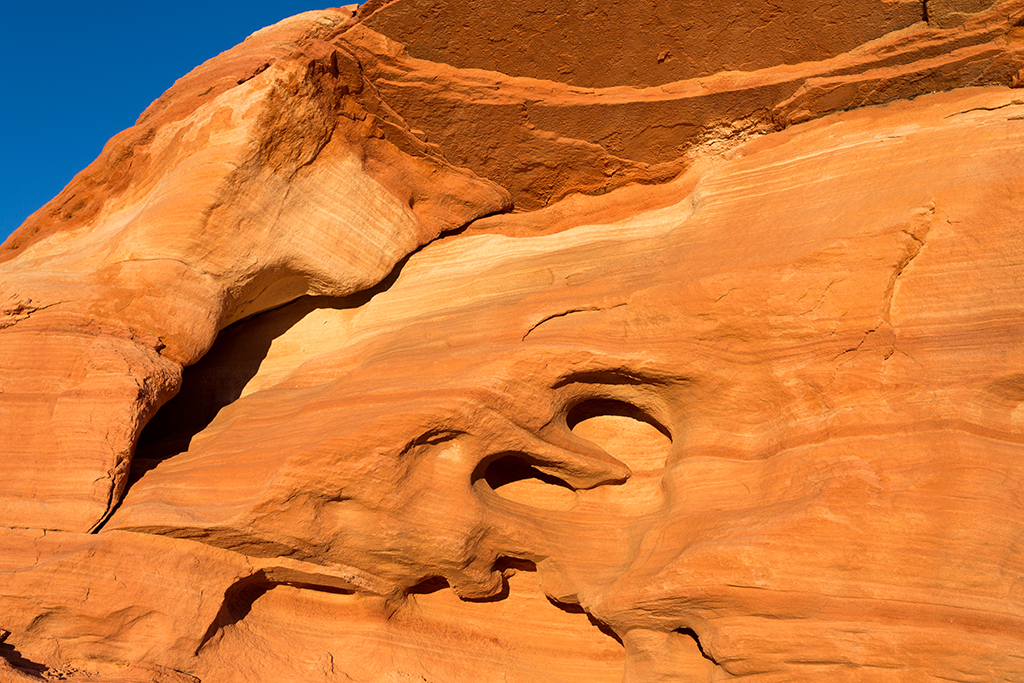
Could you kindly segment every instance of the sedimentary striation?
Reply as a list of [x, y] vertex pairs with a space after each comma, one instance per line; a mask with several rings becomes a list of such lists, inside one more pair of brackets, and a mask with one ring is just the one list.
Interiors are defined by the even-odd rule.
[[536, 3], [371, 1], [362, 6], [305, 13], [265, 29], [183, 77], [0, 249], [0, 679], [236, 683], [276, 680], [398, 682], [1022, 681], [1024, 667], [1024, 89], [1024, 0], [860, 0], [850, 3]]

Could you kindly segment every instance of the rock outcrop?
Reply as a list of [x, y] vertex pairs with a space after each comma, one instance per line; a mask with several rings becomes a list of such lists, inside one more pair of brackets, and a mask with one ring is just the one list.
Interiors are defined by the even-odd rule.
[[1024, 673], [1024, 343], [1024, 0], [755, 3], [708, 10], [700, 4], [370, 2], [362, 6], [306, 13], [267, 28], [182, 78], [0, 250], [0, 680], [473, 682], [482, 681], [1022, 681]]

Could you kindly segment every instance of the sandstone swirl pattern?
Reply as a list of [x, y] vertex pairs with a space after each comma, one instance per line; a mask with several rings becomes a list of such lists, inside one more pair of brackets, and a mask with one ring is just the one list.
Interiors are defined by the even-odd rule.
[[263, 30], [184, 77], [1, 247], [0, 269], [0, 680], [165, 681], [555, 682], [1020, 681], [1024, 673], [1024, 89], [1024, 1], [970, 2], [739, 3], [707, 13], [696, 3], [507, 4], [370, 0], [365, 6], [306, 13]]

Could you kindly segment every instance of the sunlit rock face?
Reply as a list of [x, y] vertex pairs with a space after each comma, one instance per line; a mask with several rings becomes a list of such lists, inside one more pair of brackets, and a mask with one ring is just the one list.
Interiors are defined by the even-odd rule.
[[303, 14], [262, 31], [183, 78], [49, 204], [32, 216], [0, 250], [0, 525], [0, 679], [238, 683], [268, 681], [451, 682], [1024, 681], [1024, 90], [1024, 2], [862, 2], [840, 8], [802, 3], [721, 7], [713, 18], [690, 4], [468, 5], [398, 1]]

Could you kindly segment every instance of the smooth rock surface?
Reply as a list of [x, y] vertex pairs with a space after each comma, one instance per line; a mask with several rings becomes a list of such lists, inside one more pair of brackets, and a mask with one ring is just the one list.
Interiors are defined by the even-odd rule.
[[[694, 23], [691, 4], [671, 5], [667, 22], [646, 5], [504, 7], [397, 1], [304, 14], [264, 30], [184, 77], [0, 249], [0, 642], [0, 681], [218, 682], [305, 681], [413, 682], [1022, 681], [1024, 670], [1024, 94], [1024, 2], [868, 2], [814, 12], [809, 4], [721, 8], [745, 42]], [[686, 65], [653, 54], [690, 40], [700, 43]], [[645, 27], [642, 50], [615, 32], [623, 23]], [[606, 47], [600, 59], [580, 59], [581, 46]]]

